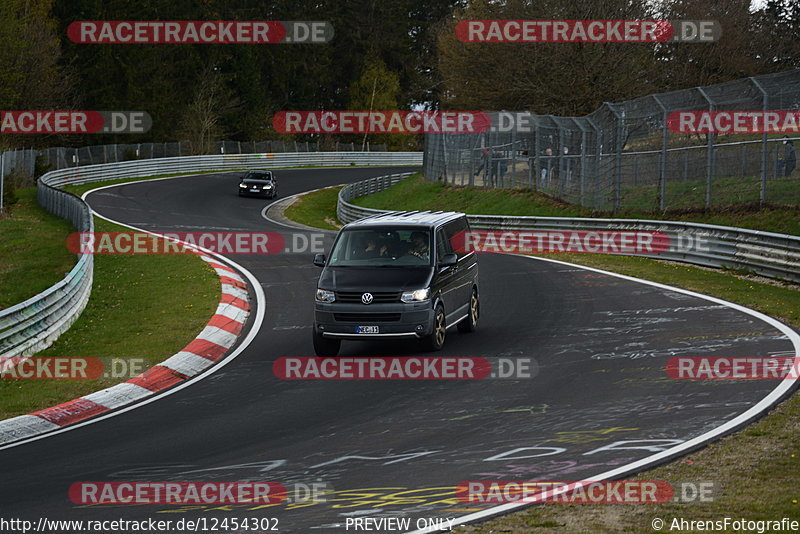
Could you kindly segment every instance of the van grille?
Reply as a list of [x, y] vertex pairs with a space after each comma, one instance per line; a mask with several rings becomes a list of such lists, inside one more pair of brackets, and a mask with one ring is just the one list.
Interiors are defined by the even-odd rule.
[[401, 313], [334, 313], [334, 320], [342, 322], [355, 322], [367, 325], [378, 322], [394, 322], [399, 321], [401, 317]]
[[[400, 301], [401, 292], [369, 292], [373, 295], [373, 299], [372, 303], [392, 303]], [[340, 292], [336, 292], [336, 301], [343, 303], [362, 303], [361, 298], [366, 291], [355, 292], [344, 291]]]

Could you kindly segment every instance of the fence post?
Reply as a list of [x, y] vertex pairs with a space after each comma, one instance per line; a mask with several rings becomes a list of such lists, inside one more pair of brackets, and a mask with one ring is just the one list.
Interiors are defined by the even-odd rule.
[[540, 131], [538, 117], [534, 115], [533, 123], [534, 133], [534, 149], [533, 160], [529, 160], [529, 166], [533, 166], [534, 174], [533, 180], [534, 186], [534, 191], [538, 191], [538, 184], [541, 177], [541, 159], [540, 161], [541, 148]]
[[593, 183], [592, 206], [593, 209], [597, 209], [599, 188], [599, 180], [601, 164], [601, 157], [602, 143], [600, 130], [593, 120], [587, 116], [586, 119], [589, 125], [591, 126], [595, 133], [595, 140], [596, 144], [595, 149], [596, 152], [595, 157], [595, 171], [593, 174]]
[[[767, 134], [765, 131], [762, 135], [761, 171], [760, 184], [760, 197], [759, 201], [762, 206], [766, 201], [766, 184], [768, 151]], [[755, 78], [751, 77], [749, 78], [762, 94], [762, 106], [764, 112], [768, 111], [769, 107], [768, 93], [758, 81]]]
[[659, 210], [664, 211], [666, 204], [666, 163], [667, 157], [668, 135], [667, 121], [668, 119], [668, 111], [656, 94], [652, 96], [662, 110], [663, 115], [662, 132], [662, 147], [659, 162], [659, 197], [658, 202], [659, 206]]
[[580, 172], [579, 197], [579, 204], [584, 207], [585, 199], [585, 185], [586, 163], [586, 146], [587, 140], [585, 127], [573, 116], [572, 121], [577, 125], [581, 132], [580, 157], [580, 165], [581, 163]]
[[603, 104], [607, 106], [614, 116], [616, 125], [615, 132], [615, 159], [614, 198], [614, 211], [618, 211], [621, 206], [621, 165], [623, 138], [623, 128], [624, 126], [622, 118], [608, 101]]
[[5, 164], [5, 152], [0, 152], [0, 214], [2, 214], [4, 209], [4, 201], [3, 203], [4, 195], [4, 186]]
[[447, 155], [446, 137], [445, 133], [440, 135], [442, 142], [442, 151], [443, 161], [444, 183], [447, 184], [448, 182]]
[[[710, 207], [712, 198], [712, 186], [714, 175], [714, 133], [707, 133], [707, 177], [706, 186], [705, 207]], [[709, 111], [713, 113], [715, 105], [713, 101], [701, 87], [697, 87], [697, 89], [709, 104]]]
[[[516, 124], [511, 132], [511, 145], [510, 150], [511, 162], [510, 187], [515, 187], [515, 183], [516, 155]], [[503, 178], [501, 175], [501, 181]]]

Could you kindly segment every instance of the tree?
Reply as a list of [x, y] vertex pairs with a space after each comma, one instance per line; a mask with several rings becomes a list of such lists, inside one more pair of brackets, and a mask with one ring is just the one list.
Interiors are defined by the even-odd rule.
[[222, 118], [236, 108], [236, 100], [226, 89], [222, 76], [215, 67], [209, 66], [202, 70], [192, 99], [185, 111], [177, 133], [180, 139], [189, 141], [193, 154], [209, 154], [213, 152], [213, 142], [223, 139], [225, 132]]
[[458, 20], [481, 19], [529, 19], [533, 20], [572, 19], [651, 19], [655, 17], [651, 3], [644, 0], [578, 0], [570, 4], [557, 0], [496, 2], [489, 0], [475, 0], [467, 8], [455, 10], [453, 17], [442, 26], [438, 34], [437, 48], [440, 62], [439, 68], [443, 81], [443, 105], [451, 109], [472, 110], [476, 109], [491, 110], [509, 109], [570, 116], [589, 113], [606, 101], [614, 101], [646, 94], [656, 88], [653, 82], [656, 65], [653, 45], [625, 43], [464, 43], [456, 38], [454, 29]]
[[667, 43], [659, 47], [659, 60], [664, 66], [657, 81], [662, 91], [715, 84], [756, 74], [756, 62], [750, 51], [751, 34], [750, 29], [752, 17], [749, 11], [750, 0], [673, 0], [665, 3], [663, 18], [670, 20], [716, 20], [720, 25], [722, 30], [721, 39], [712, 43]]
[[[367, 60], [361, 76], [349, 88], [350, 101], [348, 109], [366, 111], [392, 111], [401, 109], [398, 100], [401, 96], [400, 82], [398, 74], [389, 70], [381, 60], [373, 57]], [[393, 147], [402, 147], [407, 145], [407, 134], [371, 134], [372, 143], [386, 144]], [[367, 134], [360, 139], [363, 150], [367, 140]]]
[[800, 6], [796, 0], [768, 0], [761, 8], [753, 13], [750, 34], [750, 54], [755, 60], [760, 73], [776, 72], [800, 67]]
[[[70, 107], [72, 82], [69, 69], [58, 64], [61, 54], [59, 39], [56, 34], [56, 22], [51, 13], [52, 0], [4, 0], [0, 5], [0, 41], [3, 45], [0, 49], [0, 107], [5, 110], [65, 109]], [[38, 135], [25, 137], [5, 136], [3, 144], [10, 147], [20, 146], [23, 141], [28, 145], [41, 143], [46, 140], [45, 136]]]

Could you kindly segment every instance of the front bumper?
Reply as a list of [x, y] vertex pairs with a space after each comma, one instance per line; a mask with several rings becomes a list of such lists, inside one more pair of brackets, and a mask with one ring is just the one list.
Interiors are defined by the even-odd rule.
[[262, 190], [256, 191], [252, 191], [249, 189], [240, 189], [239, 194], [243, 196], [271, 197], [275, 194], [273, 189]]
[[[367, 305], [346, 303], [323, 303], [315, 302], [315, 331], [328, 338], [351, 339], [420, 338], [429, 335], [433, 332], [434, 312], [430, 301], [416, 303], [384, 303]], [[355, 332], [358, 326], [378, 326], [379, 333], [361, 334]]]

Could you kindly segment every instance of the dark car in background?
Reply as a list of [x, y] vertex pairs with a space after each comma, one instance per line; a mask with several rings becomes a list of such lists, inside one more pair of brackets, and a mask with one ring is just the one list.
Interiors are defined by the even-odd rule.
[[478, 266], [475, 253], [454, 245], [470, 228], [464, 213], [435, 211], [415, 211], [381, 214], [347, 224], [339, 231], [328, 258], [323, 254], [315, 255], [314, 264], [323, 267], [316, 290], [313, 335], [314, 348], [317, 356], [335, 356], [339, 352], [341, 340], [415, 338], [421, 340], [427, 350], [437, 351], [443, 347], [447, 329], [455, 325], [462, 333], [475, 330], [479, 314], [478, 285]]
[[274, 199], [277, 195], [277, 182], [272, 171], [262, 170], [250, 170], [242, 178], [239, 184], [239, 196], [256, 196]]

